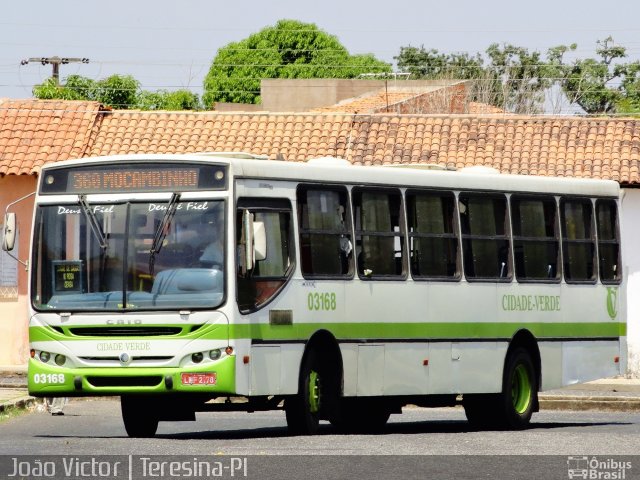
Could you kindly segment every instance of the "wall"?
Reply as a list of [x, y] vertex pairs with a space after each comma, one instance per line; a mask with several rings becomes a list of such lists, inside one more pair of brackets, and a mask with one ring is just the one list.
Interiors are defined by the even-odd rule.
[[261, 84], [262, 109], [271, 112], [307, 112], [314, 108], [330, 106], [346, 99], [355, 97], [385, 88], [385, 83], [389, 88], [418, 89], [428, 88], [433, 89], [437, 87], [442, 88], [460, 81], [454, 81], [432, 80], [373, 80], [351, 79], [262, 79]]
[[621, 221], [622, 227], [622, 247], [623, 265], [627, 280], [627, 315], [628, 373], [634, 377], [640, 377], [640, 295], [634, 294], [634, 292], [640, 291], [640, 249], [636, 248], [640, 233], [640, 189], [623, 189], [624, 195], [622, 203]]
[[[0, 299], [0, 365], [19, 365], [26, 364], [28, 357], [28, 322], [27, 273], [23, 265], [18, 265], [18, 285], [17, 294], [4, 294]], [[3, 218], [7, 204], [17, 199], [35, 191], [37, 177], [24, 175], [11, 175], [0, 177], [0, 212]], [[33, 196], [13, 206], [10, 210], [17, 213], [18, 222], [17, 226], [19, 242], [18, 249], [18, 255], [21, 260], [26, 260], [29, 255], [29, 249], [33, 208]]]
[[395, 113], [402, 114], [462, 114], [466, 113], [467, 101], [466, 83], [462, 82], [456, 85], [444, 87], [432, 92], [421, 94], [404, 101], [391, 106], [388, 110]]
[[262, 104], [250, 104], [219, 102], [214, 102], [214, 111], [219, 112], [260, 112], [263, 108]]

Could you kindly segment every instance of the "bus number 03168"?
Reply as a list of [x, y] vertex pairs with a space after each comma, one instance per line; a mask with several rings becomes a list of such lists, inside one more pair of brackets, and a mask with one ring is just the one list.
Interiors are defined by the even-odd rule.
[[65, 383], [65, 374], [47, 374], [41, 373], [43, 374], [33, 374], [33, 382], [36, 384], [61, 384]]
[[336, 310], [336, 293], [324, 293], [312, 292], [308, 294], [307, 302], [308, 300], [308, 309], [312, 311], [332, 311]]

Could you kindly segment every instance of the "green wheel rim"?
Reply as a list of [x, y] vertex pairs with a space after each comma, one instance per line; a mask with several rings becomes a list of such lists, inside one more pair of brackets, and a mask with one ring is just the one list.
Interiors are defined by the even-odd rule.
[[512, 400], [515, 411], [519, 414], [524, 414], [529, 407], [531, 400], [531, 395], [532, 389], [531, 380], [527, 368], [521, 364], [516, 367], [513, 375], [511, 388]]
[[318, 413], [320, 406], [320, 377], [316, 371], [311, 371], [309, 375], [309, 411], [312, 413]]

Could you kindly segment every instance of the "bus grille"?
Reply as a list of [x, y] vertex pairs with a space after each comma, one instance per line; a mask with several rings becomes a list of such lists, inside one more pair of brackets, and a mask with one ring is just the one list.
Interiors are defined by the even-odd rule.
[[[131, 359], [132, 362], [141, 361], [167, 361], [172, 359], [172, 356], [132, 356]], [[81, 360], [95, 362], [118, 362], [120, 361], [119, 357], [115, 356], [109, 357], [101, 357], [85, 356], [83, 357], [79, 357]]]
[[69, 332], [73, 335], [78, 336], [116, 337], [129, 336], [164, 336], [177, 335], [183, 332], [183, 327], [143, 326], [129, 326], [127, 327], [119, 326], [113, 327], [77, 327], [69, 328]]
[[89, 384], [95, 387], [151, 387], [159, 385], [162, 381], [162, 376], [88, 376], [86, 378]]

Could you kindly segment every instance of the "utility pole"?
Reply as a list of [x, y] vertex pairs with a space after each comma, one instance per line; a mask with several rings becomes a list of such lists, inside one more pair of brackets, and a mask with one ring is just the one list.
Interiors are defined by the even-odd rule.
[[39, 62], [43, 65], [52, 65], [52, 77], [56, 85], [59, 85], [59, 69], [61, 64], [65, 65], [71, 63], [78, 63], [89, 64], [89, 58], [78, 58], [62, 57], [54, 56], [52, 57], [32, 57], [28, 59], [25, 59], [20, 62], [21, 65], [26, 65], [31, 62]]

